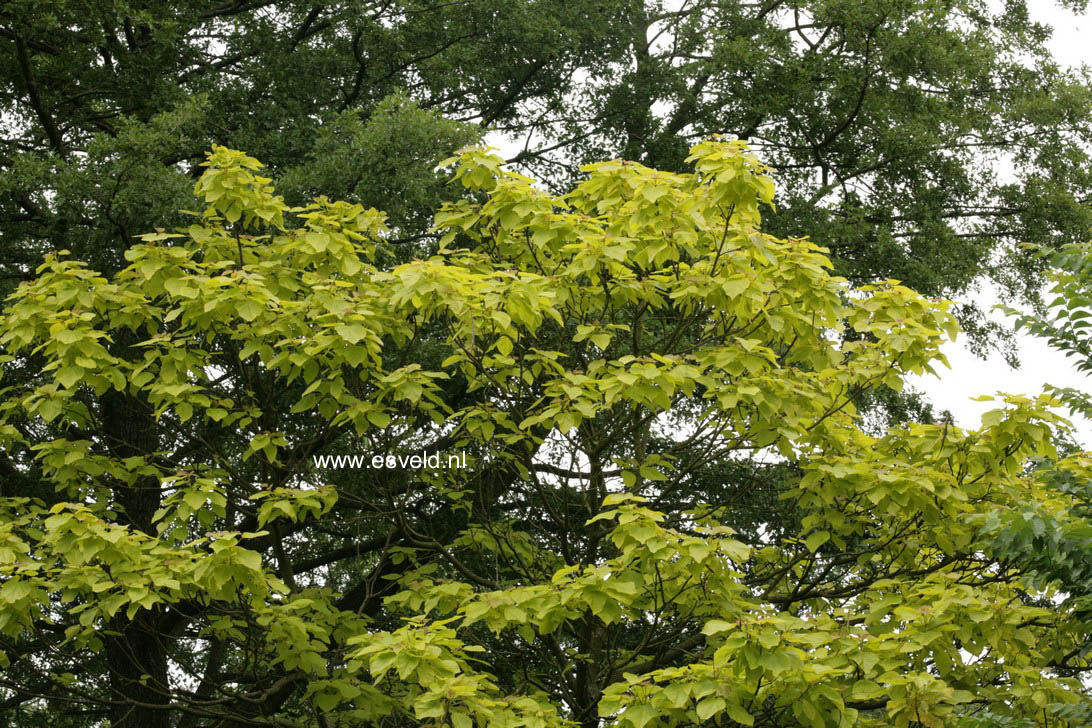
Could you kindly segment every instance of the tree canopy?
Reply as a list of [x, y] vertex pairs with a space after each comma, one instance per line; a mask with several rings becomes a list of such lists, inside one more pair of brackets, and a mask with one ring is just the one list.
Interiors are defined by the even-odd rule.
[[[809, 235], [827, 244], [838, 271], [858, 284], [895, 277], [926, 294], [957, 298], [984, 275], [1012, 294], [1034, 297], [1040, 280], [1016, 243], [1079, 243], [1088, 229], [1090, 99], [1087, 75], [1058, 68], [1044, 47], [1050, 29], [1031, 21], [1026, 0], [993, 3], [986, 0], [685, 0], [400, 0], [383, 3], [262, 1], [144, 3], [112, 0], [9, 1], [0, 12], [0, 221], [3, 276], [26, 279], [48, 250], [65, 249], [103, 271], [117, 271], [136, 234], [176, 223], [210, 142], [245, 150], [269, 164], [287, 201], [298, 205], [319, 194], [385, 209], [400, 239], [418, 240], [442, 196], [431, 167], [451, 151], [490, 129], [521, 145], [514, 159], [559, 191], [569, 188], [580, 164], [621, 157], [670, 171], [684, 171], [688, 147], [713, 132], [748, 140], [777, 171], [782, 190], [777, 213], [765, 216], [766, 230], [780, 237]], [[974, 342], [992, 339], [988, 324], [968, 301], [955, 312]], [[1083, 11], [1085, 1], [1067, 0], [1066, 7]]]
[[[1082, 358], [1087, 233], [1092, 105], [1087, 72], [1059, 69], [1045, 49], [1050, 30], [1031, 21], [1026, 0], [396, 0], [373, 3], [227, 0], [223, 3], [17, 0], [0, 6], [0, 283], [9, 298], [0, 324], [0, 723], [119, 728], [449, 725], [1087, 725], [1089, 706], [1078, 678], [1088, 672], [1087, 462], [1052, 448], [1060, 425], [1048, 404], [1089, 405], [1077, 391], [1008, 401], [975, 433], [942, 424], [883, 428], [860, 417], [873, 400], [934, 363], [956, 320], [979, 348], [1003, 337], [964, 296], [976, 280], [993, 280], [1005, 295], [1035, 301], [1045, 260], [1061, 267], [1062, 318], [1038, 329]], [[509, 165], [475, 148], [456, 156], [454, 185], [437, 162], [486, 136], [516, 144]], [[427, 453], [460, 467], [410, 466]]]
[[[623, 161], [594, 164], [569, 192], [554, 196], [476, 148], [449, 160], [463, 189], [435, 213], [439, 247], [406, 261], [379, 211], [323, 197], [290, 207], [251, 157], [219, 146], [207, 158], [188, 226], [145, 234], [116, 272], [100, 272], [63, 250], [52, 253], [10, 299], [0, 321], [4, 379], [0, 397], [0, 437], [6, 450], [0, 523], [0, 715], [11, 725], [203, 726], [815, 726], [1082, 725], [1068, 713], [1087, 700], [1075, 675], [1089, 667], [1079, 602], [1060, 602], [1028, 565], [983, 548], [1001, 513], [1034, 507], [1058, 515], [1066, 503], [1027, 458], [1053, 457], [1051, 397], [1010, 398], [975, 431], [909, 422], [876, 437], [863, 430], [853, 404], [859, 392], [932, 367], [956, 327], [948, 304], [890, 281], [859, 287], [831, 273], [831, 261], [815, 242], [763, 233], [761, 214], [775, 197], [773, 181], [743, 143], [709, 140], [690, 150], [691, 173], [666, 172]], [[370, 458], [459, 452], [467, 467], [378, 467]], [[321, 468], [338, 455], [363, 455], [368, 467]], [[1070, 457], [1061, 467], [1085, 479], [1088, 462]], [[748, 512], [762, 497], [781, 506]]]

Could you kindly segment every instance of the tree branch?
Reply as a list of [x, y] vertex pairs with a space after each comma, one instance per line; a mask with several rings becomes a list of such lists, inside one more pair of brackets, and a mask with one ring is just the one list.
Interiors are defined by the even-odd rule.
[[14, 40], [16, 48], [16, 53], [29, 101], [40, 121], [54, 151], [62, 158], [66, 156], [66, 150], [63, 138], [54, 120], [43, 103], [33, 71], [26, 41], [21, 36], [16, 36]]

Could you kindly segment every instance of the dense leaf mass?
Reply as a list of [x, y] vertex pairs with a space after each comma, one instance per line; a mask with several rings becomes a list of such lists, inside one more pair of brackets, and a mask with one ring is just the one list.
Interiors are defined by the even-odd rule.
[[[436, 212], [438, 251], [401, 262], [382, 212], [324, 196], [290, 207], [251, 157], [217, 146], [195, 188], [202, 203], [187, 225], [142, 236], [117, 272], [104, 273], [58, 250], [12, 296], [0, 322], [5, 379], [0, 404], [5, 477], [0, 505], [0, 714], [9, 725], [189, 726], [799, 726], [1083, 725], [1081, 671], [1089, 669], [1083, 604], [1059, 599], [1032, 565], [1003, 553], [1005, 514], [1032, 509], [1060, 520], [1067, 506], [1053, 478], [1026, 467], [1029, 456], [1053, 457], [1051, 398], [1009, 398], [976, 430], [910, 423], [873, 437], [862, 430], [853, 402], [861, 392], [930, 369], [956, 328], [949, 305], [889, 281], [858, 288], [831, 273], [826, 252], [811, 241], [763, 233], [760, 212], [775, 198], [774, 182], [743, 143], [708, 140], [692, 148], [684, 174], [618, 161], [586, 166], [586, 178], [564, 195], [553, 196], [476, 148], [449, 160], [464, 191]], [[314, 468], [316, 455], [402, 455], [465, 452], [467, 468]], [[1089, 462], [1077, 456], [1059, 464], [1072, 479], [1086, 479]]]
[[[893, 277], [926, 294], [960, 298], [985, 274], [1011, 293], [1034, 298], [1039, 276], [1015, 243], [1079, 243], [1092, 223], [1088, 210], [1092, 101], [1086, 74], [1059, 69], [1044, 48], [1050, 30], [1029, 20], [1027, 0], [761, 0], [414, 0], [313, 3], [293, 0], [147, 3], [124, 0], [12, 0], [0, 10], [0, 225], [3, 235], [2, 275], [25, 279], [49, 250], [66, 249], [104, 271], [117, 271], [136, 234], [177, 223], [204, 152], [213, 141], [256, 155], [278, 175], [281, 193], [294, 205], [321, 194], [385, 209], [402, 239], [419, 241], [442, 194], [432, 170], [435, 161], [489, 129], [517, 144], [515, 159], [559, 190], [567, 189], [582, 164], [620, 156], [670, 171], [683, 171], [689, 146], [712, 132], [749, 141], [779, 173], [781, 198], [765, 229], [779, 237], [811, 236], [827, 245], [839, 273], [860, 284]], [[981, 345], [997, 335], [971, 303], [955, 311], [972, 340]]]

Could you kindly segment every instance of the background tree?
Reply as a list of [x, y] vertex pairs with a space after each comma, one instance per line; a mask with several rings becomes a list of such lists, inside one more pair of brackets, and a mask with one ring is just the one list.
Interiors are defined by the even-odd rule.
[[[1002, 12], [980, 2], [687, 2], [671, 7], [649, 2], [492, 2], [305, 3], [7, 3], [0, 11], [0, 72], [4, 130], [0, 160], [0, 264], [9, 284], [34, 278], [32, 270], [51, 250], [66, 249], [109, 279], [128, 264], [123, 255], [141, 232], [190, 224], [191, 188], [210, 140], [246, 150], [268, 162], [288, 203], [302, 206], [320, 194], [390, 210], [390, 231], [374, 252], [377, 271], [435, 252], [438, 241], [426, 231], [438, 201], [455, 193], [434, 172], [435, 161], [490, 128], [528, 142], [518, 161], [559, 190], [567, 189], [578, 163], [626, 154], [680, 172], [691, 140], [713, 130], [749, 138], [786, 180], [776, 213], [766, 215], [763, 229], [781, 238], [806, 234], [832, 245], [836, 268], [859, 283], [895, 276], [932, 295], [958, 295], [983, 270], [1019, 292], [1029, 261], [1011, 255], [1014, 241], [1068, 242], [1086, 234], [1088, 92], [1083, 78], [1058, 72], [1042, 48], [1045, 30], [1029, 24], [1023, 2], [1006, 3]], [[105, 643], [92, 674], [115, 676], [122, 684], [79, 680], [99, 706], [113, 688], [144, 711], [114, 717], [149, 726], [162, 719], [162, 694], [140, 683], [142, 674], [162, 683], [164, 661], [243, 680], [253, 714], [298, 698], [297, 682], [277, 683], [272, 674], [246, 674], [229, 649], [197, 640], [182, 650], [141, 612]], [[174, 447], [173, 464], [213, 463], [198, 443], [237, 443], [219, 461], [234, 463], [233, 511], [257, 483], [270, 483], [270, 473], [237, 463], [252, 432], [210, 417], [192, 422], [188, 448], [158, 425], [150, 391], [138, 389], [84, 391], [82, 404], [103, 424], [96, 446], [123, 460]], [[792, 463], [740, 459], [712, 459], [676, 481], [674, 499], [653, 504], [665, 511], [689, 507], [701, 494], [743, 533], [807, 537], [792, 499], [780, 497], [800, 482], [800, 469]], [[373, 579], [362, 583], [348, 554], [381, 552], [389, 531], [341, 524], [332, 523], [257, 543], [256, 552], [281, 542], [338, 586], [363, 613], [379, 609], [381, 588], [404, 565], [365, 563]], [[312, 381], [259, 378], [260, 367], [225, 373], [225, 412], [241, 401], [293, 421], [282, 429], [305, 428], [306, 413], [288, 413]], [[111, 481], [119, 523], [151, 535], [169, 489], [148, 472]], [[55, 478], [17, 446], [0, 457], [4, 494], [55, 500]], [[398, 361], [437, 373], [451, 350], [444, 325], [421, 325]], [[40, 352], [5, 363], [4, 382], [19, 392], [38, 386], [45, 362]], [[485, 397], [464, 376], [443, 381], [435, 395], [456, 413]], [[119, 362], [140, 359], [145, 337], [118, 324], [105, 348]], [[420, 504], [411, 518], [443, 530], [428, 537], [441, 545], [463, 526], [457, 518]], [[585, 340], [570, 343], [566, 329], [542, 347], [578, 359]], [[509, 487], [508, 476], [489, 476], [472, 488], [485, 501]], [[371, 488], [367, 474], [347, 472], [332, 477], [345, 492]], [[991, 154], [1017, 162], [1015, 180], [992, 178]], [[648, 452], [669, 451], [671, 438], [654, 430], [642, 446]], [[971, 310], [958, 315], [977, 341], [988, 339]], [[53, 436], [33, 427], [21, 436], [35, 443]], [[516, 670], [525, 654], [514, 652], [502, 674]], [[50, 686], [28, 675], [19, 684]], [[241, 236], [235, 250], [253, 247]]]
[[[516, 160], [560, 189], [567, 188], [580, 164], [619, 156], [679, 172], [691, 143], [714, 131], [748, 139], [783, 181], [777, 214], [766, 216], [767, 230], [780, 236], [810, 235], [828, 244], [838, 270], [858, 283], [894, 277], [927, 294], [959, 298], [983, 275], [1009, 294], [1034, 299], [1039, 281], [1014, 243], [1078, 243], [1088, 231], [1090, 90], [1085, 75], [1060, 70], [1044, 48], [1050, 29], [1030, 22], [1026, 0], [996, 3], [979, 0], [679, 0], [476, 0], [470, 1], [149, 3], [59, 0], [51, 3], [11, 2], [0, 11], [0, 111], [0, 230], [4, 239], [3, 275], [25, 279], [47, 250], [65, 248], [104, 271], [122, 267], [121, 254], [141, 232], [177, 222], [204, 151], [213, 141], [256, 154], [277, 174], [285, 198], [298, 205], [318, 193], [386, 209], [400, 238], [414, 239], [424, 231], [439, 195], [432, 164], [483, 130], [496, 130], [521, 144]], [[970, 302], [956, 310], [973, 343], [982, 344], [996, 335]], [[996, 173], [998, 163], [1014, 165], [1013, 175]], [[1070, 0], [1063, 5], [1080, 12], [1087, 3]]]
[[[946, 305], [889, 282], [857, 289], [829, 273], [829, 261], [814, 243], [761, 233], [759, 207], [774, 197], [773, 183], [743, 145], [707, 142], [692, 150], [693, 174], [672, 174], [625, 162], [596, 164], [570, 193], [555, 198], [477, 150], [461, 155], [455, 176], [470, 192], [439, 210], [440, 251], [406, 263], [391, 262], [381, 212], [323, 198], [292, 209], [247, 156], [217, 147], [196, 188], [206, 208], [177, 233], [155, 232], [125, 253], [129, 265], [109, 277], [57, 253], [14, 295], [0, 325], [6, 369], [0, 428], [14, 471], [50, 489], [0, 501], [0, 622], [4, 719], [19, 727], [53, 714], [78, 725], [142, 726], [579, 725], [956, 726], [984, 711], [1037, 725], [1080, 725], [1042, 707], [1075, 704], [1083, 687], [1059, 671], [1088, 669], [1072, 605], [1048, 608], [1029, 597], [1021, 568], [982, 553], [979, 527], [992, 512], [1033, 504], [1054, 507], [1049, 488], [1025, 470], [1028, 455], [1052, 455], [1050, 400], [1011, 399], [979, 432], [911, 423], [874, 438], [860, 429], [853, 402], [857, 392], [929, 368], [955, 327]], [[708, 464], [753, 463], [756, 451], [782, 461], [782, 522], [738, 518], [732, 501], [748, 484], [709, 478]], [[316, 455], [406, 456], [422, 451], [467, 452], [468, 469], [313, 470]], [[121, 432], [115, 406], [134, 417]]]

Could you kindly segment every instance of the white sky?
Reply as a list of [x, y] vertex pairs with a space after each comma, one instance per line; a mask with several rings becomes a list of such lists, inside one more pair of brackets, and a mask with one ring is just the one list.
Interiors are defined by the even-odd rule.
[[[1076, 372], [1070, 360], [1035, 337], [1021, 336], [1019, 340], [1020, 368], [1011, 369], [999, 354], [983, 360], [970, 353], [961, 340], [946, 347], [945, 353], [951, 365], [951, 370], [939, 369], [940, 377], [913, 378], [911, 385], [923, 391], [937, 406], [951, 411], [958, 425], [965, 427], [978, 427], [981, 413], [996, 407], [995, 403], [970, 401], [972, 397], [1003, 392], [1018, 394], [1039, 394], [1046, 382], [1056, 386], [1092, 390], [1092, 378]], [[1074, 66], [1085, 64], [1092, 66], [1092, 44], [1084, 30], [1092, 30], [1092, 20], [1087, 16], [1077, 16], [1055, 5], [1052, 0], [1028, 0], [1033, 19], [1053, 26], [1054, 32], [1049, 46], [1060, 64]], [[1073, 422], [1077, 429], [1075, 437], [1085, 448], [1092, 448], [1092, 422], [1074, 416]], [[995, 302], [991, 292], [984, 288], [980, 292], [968, 294], [968, 298], [976, 300], [986, 309]], [[999, 312], [995, 312], [994, 319], [1002, 322], [1007, 319]]]

